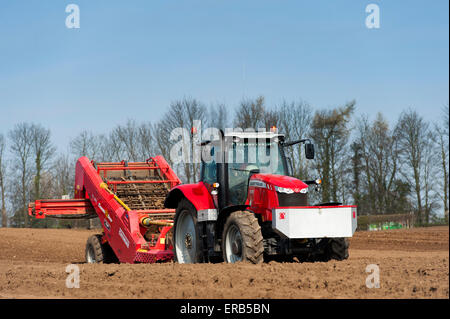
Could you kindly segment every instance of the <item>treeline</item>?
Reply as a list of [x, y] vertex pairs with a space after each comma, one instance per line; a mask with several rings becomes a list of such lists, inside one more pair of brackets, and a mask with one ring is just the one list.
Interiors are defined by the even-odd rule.
[[[269, 128], [274, 126], [290, 140], [310, 138], [316, 146], [316, 157], [313, 161], [304, 159], [303, 148], [296, 146], [286, 149], [292, 163], [293, 175], [301, 179], [321, 178], [323, 182], [321, 190], [312, 200], [324, 202], [340, 202], [358, 205], [359, 215], [414, 213], [418, 224], [448, 222], [448, 204], [449, 140], [448, 103], [442, 110], [442, 119], [435, 123], [429, 123], [414, 109], [405, 109], [394, 123], [390, 123], [382, 113], [371, 119], [364, 115], [355, 116], [355, 100], [331, 109], [315, 109], [304, 101], [285, 102], [271, 107], [266, 105], [264, 97], [260, 96], [254, 99], [243, 99], [235, 109], [222, 104], [207, 105], [195, 99], [185, 98], [172, 103], [159, 121], [139, 121], [131, 119], [103, 134], [94, 134], [88, 130], [81, 132], [69, 142], [69, 152], [58, 153], [51, 139], [50, 130], [36, 123], [18, 123], [8, 132], [0, 133], [0, 183], [2, 227], [69, 227], [74, 223], [46, 219], [39, 222], [28, 217], [27, 212], [28, 203], [40, 198], [60, 198], [66, 195], [72, 196], [76, 159], [82, 155], [96, 161], [143, 161], [151, 156], [161, 154], [170, 162], [171, 147], [178, 141], [170, 139], [173, 128], [183, 128], [190, 132], [201, 120], [202, 127], [231, 128]], [[200, 163], [171, 163], [183, 182], [192, 183], [199, 180]]]

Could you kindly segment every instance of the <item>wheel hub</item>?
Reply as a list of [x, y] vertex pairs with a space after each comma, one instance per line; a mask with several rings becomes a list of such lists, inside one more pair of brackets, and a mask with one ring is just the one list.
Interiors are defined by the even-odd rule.
[[191, 249], [192, 247], [192, 237], [190, 233], [186, 233], [185, 238], [185, 246], [187, 249]]
[[196, 253], [198, 248], [196, 231], [195, 224], [193, 218], [188, 210], [182, 210], [179, 215], [177, 219], [174, 236], [174, 245], [177, 261], [180, 263], [192, 263], [197, 261]]
[[243, 256], [243, 246], [242, 237], [239, 228], [235, 225], [231, 225], [228, 229], [225, 238], [225, 251], [227, 262], [233, 263], [242, 260]]
[[236, 255], [240, 256], [242, 251], [242, 247], [241, 242], [236, 240], [232, 244], [232, 252], [235, 256]]
[[94, 251], [92, 247], [93, 246], [89, 246], [87, 253], [87, 263], [95, 263], [95, 258]]

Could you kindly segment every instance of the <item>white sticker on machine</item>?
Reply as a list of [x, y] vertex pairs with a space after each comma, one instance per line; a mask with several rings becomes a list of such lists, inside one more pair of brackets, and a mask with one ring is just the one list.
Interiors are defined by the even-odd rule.
[[129, 242], [122, 230], [123, 229], [119, 228], [119, 235], [125, 244], [128, 249], [129, 247]]
[[206, 209], [204, 210], [199, 210], [198, 213], [198, 222], [211, 221], [216, 221], [217, 219], [217, 210], [215, 209]]

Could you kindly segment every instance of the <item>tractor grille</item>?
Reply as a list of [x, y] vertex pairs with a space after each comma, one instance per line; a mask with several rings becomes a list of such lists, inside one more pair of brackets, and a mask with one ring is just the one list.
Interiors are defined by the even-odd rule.
[[308, 200], [307, 193], [295, 193], [289, 194], [277, 192], [279, 206], [283, 207], [300, 206], [308, 206]]

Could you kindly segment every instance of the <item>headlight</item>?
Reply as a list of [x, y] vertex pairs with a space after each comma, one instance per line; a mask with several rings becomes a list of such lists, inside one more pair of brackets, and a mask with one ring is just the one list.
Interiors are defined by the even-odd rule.
[[277, 186], [275, 186], [275, 189], [277, 192], [289, 194], [295, 193], [293, 192], [295, 191], [289, 188], [285, 188]]

